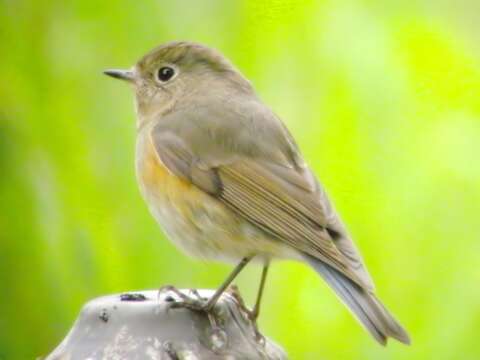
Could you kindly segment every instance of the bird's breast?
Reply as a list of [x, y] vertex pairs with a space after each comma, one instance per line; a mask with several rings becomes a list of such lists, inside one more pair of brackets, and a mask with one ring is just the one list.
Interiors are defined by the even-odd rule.
[[[237, 242], [240, 247], [242, 242], [235, 241], [239, 238], [238, 233], [239, 219], [226, 207], [208, 194], [202, 191], [190, 182], [175, 175], [163, 164], [149, 136], [145, 134], [138, 137], [137, 142], [136, 167], [138, 180], [141, 192], [148, 206], [151, 213], [163, 229], [170, 240], [188, 254], [196, 257], [220, 259], [229, 256], [230, 243]], [[235, 253], [235, 259], [229, 259], [235, 261], [239, 255]]]

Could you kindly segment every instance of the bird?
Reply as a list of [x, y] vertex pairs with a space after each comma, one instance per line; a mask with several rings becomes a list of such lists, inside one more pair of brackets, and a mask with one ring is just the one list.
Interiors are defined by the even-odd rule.
[[376, 341], [383, 345], [391, 338], [410, 345], [409, 334], [377, 298], [373, 281], [358, 250], [321, 184], [305, 160], [295, 140], [280, 118], [258, 96], [252, 85], [232, 63], [217, 50], [195, 42], [173, 41], [154, 48], [127, 70], [111, 69], [103, 71], [107, 75], [130, 83], [135, 93], [136, 131], [136, 146], [135, 165], [140, 191], [151, 213], [171, 241], [187, 255], [203, 259], [236, 264], [234, 270], [216, 291], [200, 308], [206, 311], [212, 310], [219, 298], [245, 266], [253, 259], [263, 265], [261, 279], [255, 305], [249, 316], [256, 322], [269, 266], [272, 259], [288, 259], [306, 263], [317, 272]]

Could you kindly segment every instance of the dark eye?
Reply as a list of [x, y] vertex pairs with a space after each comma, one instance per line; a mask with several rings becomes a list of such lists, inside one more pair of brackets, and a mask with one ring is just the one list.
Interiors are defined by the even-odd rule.
[[163, 67], [161, 67], [158, 71], [157, 76], [160, 81], [165, 82], [169, 80], [174, 76], [175, 72], [176, 71], [172, 68], [167, 66]]

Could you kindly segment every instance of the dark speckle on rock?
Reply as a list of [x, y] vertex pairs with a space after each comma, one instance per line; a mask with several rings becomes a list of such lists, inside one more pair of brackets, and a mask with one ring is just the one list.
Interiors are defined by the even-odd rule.
[[137, 293], [127, 293], [125, 294], [121, 294], [120, 297], [121, 301], [145, 301], [146, 299], [146, 298], [143, 294]]
[[103, 322], [107, 323], [109, 319], [109, 317], [108, 313], [106, 309], [102, 309], [102, 311], [100, 313], [99, 317]]

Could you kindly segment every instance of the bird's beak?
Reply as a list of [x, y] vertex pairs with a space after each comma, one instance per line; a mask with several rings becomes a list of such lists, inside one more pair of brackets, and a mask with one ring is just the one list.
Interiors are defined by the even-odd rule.
[[113, 69], [109, 69], [102, 72], [106, 75], [110, 76], [114, 78], [132, 82], [135, 80], [135, 74], [134, 72], [130, 70]]

